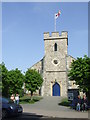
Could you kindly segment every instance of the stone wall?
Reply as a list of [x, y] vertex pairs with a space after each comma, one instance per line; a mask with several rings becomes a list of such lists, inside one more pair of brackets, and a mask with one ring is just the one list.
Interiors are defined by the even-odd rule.
[[[70, 81], [68, 78], [68, 89], [78, 89], [78, 85], [75, 84], [75, 79], [74, 81]], [[69, 55], [67, 57], [67, 70], [70, 70], [71, 63], [72, 63], [74, 59], [75, 62], [76, 59]]]
[[[60, 36], [58, 32], [56, 32], [54, 33], [53, 31], [52, 36], [49, 36], [49, 33], [44, 33], [44, 37], [45, 51], [45, 57], [44, 66], [45, 66], [44, 70], [47, 71], [66, 71], [66, 62], [67, 48], [67, 32], [62, 32], [62, 33]], [[57, 51], [54, 51], [54, 46], [56, 42], [57, 46]], [[58, 63], [56, 64], [55, 65], [54, 60], [57, 60]]]
[[73, 60], [77, 60], [76, 59], [69, 55], [67, 57], [67, 69], [70, 70], [70, 67]]
[[53, 92], [52, 94], [53, 89], [52, 89], [54, 84], [55, 84], [56, 81], [60, 86], [60, 96], [67, 96], [67, 89], [66, 76], [66, 72], [45, 72], [44, 75], [44, 81], [43, 86], [44, 86], [43, 90], [44, 94], [42, 95], [47, 96], [52, 96]]
[[42, 73], [42, 69], [43, 59], [41, 60], [35, 64], [31, 67], [29, 68], [32, 69], [36, 69], [41, 75]]
[[[50, 37], [49, 33], [44, 33], [44, 37], [45, 51], [44, 66], [44, 71], [43, 76], [44, 80], [43, 87], [43, 95], [50, 96], [52, 96], [52, 88], [56, 81], [60, 86], [60, 95], [63, 96], [67, 96], [67, 82], [66, 67], [66, 61], [67, 49], [68, 41], [67, 43], [68, 38], [66, 37], [68, 37], [67, 32], [62, 32], [60, 36], [58, 32], [53, 32], [51, 36]], [[55, 49], [54, 46], [54, 45], [57, 44], [57, 51], [53, 50]], [[54, 61], [55, 61], [56, 59], [57, 63], [56, 65]]]

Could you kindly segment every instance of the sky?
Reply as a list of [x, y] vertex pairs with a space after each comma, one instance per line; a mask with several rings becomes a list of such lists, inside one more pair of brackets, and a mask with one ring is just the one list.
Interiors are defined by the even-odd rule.
[[90, 57], [90, 21], [89, 23], [90, 19], [90, 2], [89, 0], [88, 7], [88, 57]]
[[55, 28], [54, 24], [55, 24], [54, 18], [54, 14], [58, 12], [60, 9], [61, 13], [61, 14], [56, 21], [56, 31], [58, 31], [61, 35], [61, 31], [68, 31], [68, 54], [74, 57], [75, 58], [79, 57], [83, 57], [85, 54], [88, 55], [88, 3], [82, 2], [75, 2], [77, 3], [69, 2], [25, 2], [12, 2], [14, 3], [9, 2], [7, 3], [2, 3], [2, 60], [5, 64], [8, 70], [16, 69], [17, 68], [23, 72], [26, 72], [26, 70], [43, 58], [44, 54], [44, 42], [43, 37], [44, 39], [43, 33], [46, 32], [50, 32], [50, 34], [55, 31], [54, 28]]

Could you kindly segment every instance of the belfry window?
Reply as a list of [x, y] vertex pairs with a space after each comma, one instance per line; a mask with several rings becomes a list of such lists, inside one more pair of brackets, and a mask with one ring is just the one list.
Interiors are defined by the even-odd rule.
[[54, 47], [54, 51], [57, 51], [57, 44], [55, 42]]

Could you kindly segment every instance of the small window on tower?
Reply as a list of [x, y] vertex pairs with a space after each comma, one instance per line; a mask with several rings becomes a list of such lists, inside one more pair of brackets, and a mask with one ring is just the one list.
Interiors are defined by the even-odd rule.
[[58, 64], [58, 61], [56, 60], [54, 60], [54, 64]]
[[54, 51], [57, 51], [57, 44], [55, 43], [54, 47]]

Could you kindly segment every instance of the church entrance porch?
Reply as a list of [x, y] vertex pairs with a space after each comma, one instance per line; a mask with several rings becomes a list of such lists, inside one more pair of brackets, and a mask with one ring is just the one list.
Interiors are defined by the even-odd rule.
[[52, 87], [52, 95], [55, 96], [60, 96], [60, 85], [56, 82]]

